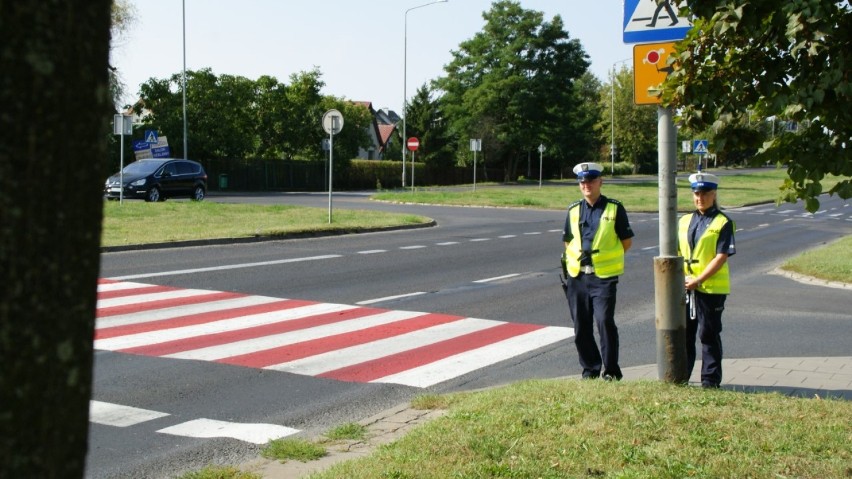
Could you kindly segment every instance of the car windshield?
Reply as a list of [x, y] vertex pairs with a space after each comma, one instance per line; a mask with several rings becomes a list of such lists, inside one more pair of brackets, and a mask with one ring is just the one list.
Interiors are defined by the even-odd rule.
[[147, 175], [152, 173], [164, 163], [160, 161], [137, 161], [130, 164], [124, 168], [123, 173], [126, 175]]

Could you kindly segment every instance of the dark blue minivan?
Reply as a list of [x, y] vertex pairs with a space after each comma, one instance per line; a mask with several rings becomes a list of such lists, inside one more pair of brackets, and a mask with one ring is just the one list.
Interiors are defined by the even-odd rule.
[[122, 189], [121, 183], [123, 179], [123, 197], [143, 199], [149, 202], [164, 201], [168, 198], [175, 197], [188, 197], [195, 201], [202, 201], [206, 195], [207, 183], [207, 174], [201, 164], [190, 160], [166, 158], [158, 159], [144, 159], [138, 160], [126, 166], [123, 171], [110, 176], [106, 181], [104, 194], [107, 199], [119, 199]]

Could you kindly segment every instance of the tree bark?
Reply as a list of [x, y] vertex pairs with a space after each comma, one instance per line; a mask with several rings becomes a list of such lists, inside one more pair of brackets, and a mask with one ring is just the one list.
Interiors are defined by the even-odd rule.
[[0, 0], [0, 177], [0, 381], [0, 477], [76, 478], [84, 475], [88, 435], [88, 412], [92, 386], [93, 337], [103, 201], [102, 192], [107, 166], [106, 143], [112, 111], [108, 81], [111, 0], [23, 1]]

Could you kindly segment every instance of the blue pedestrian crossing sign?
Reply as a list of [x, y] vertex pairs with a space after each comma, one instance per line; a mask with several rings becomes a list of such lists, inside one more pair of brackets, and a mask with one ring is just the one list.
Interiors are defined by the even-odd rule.
[[688, 18], [678, 16], [677, 5], [672, 5], [671, 0], [624, 0], [623, 43], [652, 43], [682, 40], [692, 25]]
[[157, 144], [158, 142], [158, 136], [156, 131], [154, 130], [145, 130], [144, 141], [150, 144]]
[[708, 153], [708, 140], [693, 140], [693, 153], [701, 155]]

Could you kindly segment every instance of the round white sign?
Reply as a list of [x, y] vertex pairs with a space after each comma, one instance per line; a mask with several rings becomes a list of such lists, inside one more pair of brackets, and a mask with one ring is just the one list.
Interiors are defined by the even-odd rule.
[[329, 110], [323, 115], [322, 122], [323, 129], [330, 135], [334, 135], [340, 132], [342, 129], [344, 122], [342, 114], [336, 109]]

